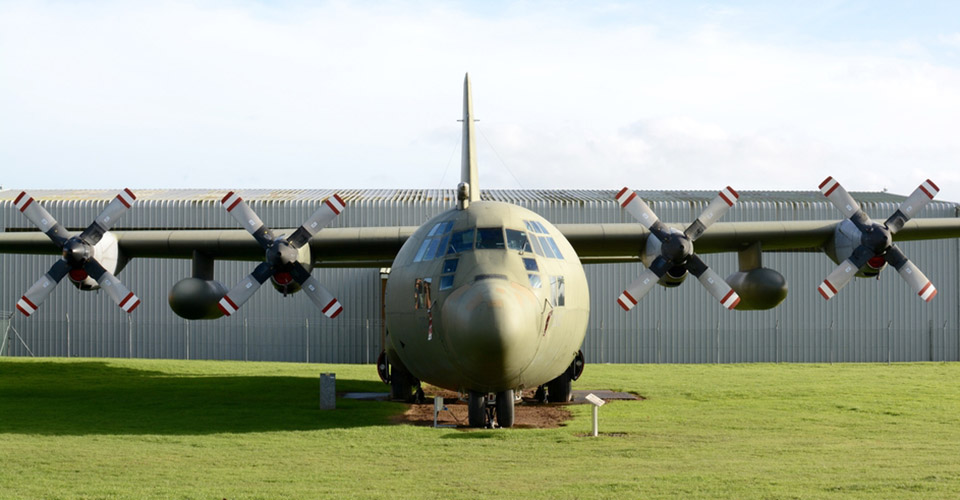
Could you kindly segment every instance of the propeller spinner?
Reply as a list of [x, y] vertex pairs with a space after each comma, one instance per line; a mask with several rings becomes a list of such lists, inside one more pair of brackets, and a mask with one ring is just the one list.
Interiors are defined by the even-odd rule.
[[[892, 236], [902, 228], [904, 224], [934, 198], [939, 191], [938, 187], [929, 179], [924, 182], [898, 207], [897, 211], [881, 224], [871, 220], [847, 191], [833, 177], [829, 177], [820, 184], [819, 189], [855, 226], [860, 233], [860, 245], [832, 272], [828, 276], [818, 288], [819, 292], [827, 301], [836, 295], [854, 276], [863, 266], [869, 263], [874, 267], [881, 267], [883, 261], [893, 266], [901, 276], [922, 299], [929, 302], [937, 294], [937, 290], [916, 265], [912, 263], [892, 241]], [[880, 266], [875, 264], [881, 259]]]
[[701, 215], [681, 233], [664, 225], [646, 203], [633, 191], [625, 187], [615, 196], [618, 202], [660, 241], [660, 254], [620, 296], [617, 301], [624, 310], [629, 311], [646, 295], [661, 278], [673, 269], [679, 269], [687, 271], [694, 275], [707, 290], [728, 309], [734, 309], [740, 301], [738, 294], [714, 271], [707, 266], [694, 252], [694, 241], [702, 235], [705, 230], [722, 217], [737, 200], [740, 196], [734, 189], [728, 186], [720, 192], [708, 205]]
[[257, 290], [264, 282], [272, 277], [279, 283], [284, 283], [295, 280], [327, 317], [334, 318], [342, 312], [343, 308], [339, 301], [311, 275], [309, 271], [297, 259], [299, 250], [314, 235], [333, 220], [345, 208], [345, 202], [336, 194], [327, 199], [320, 208], [289, 237], [276, 237], [251, 208], [235, 193], [231, 191], [221, 201], [226, 210], [254, 237], [265, 251], [265, 261], [256, 267], [254, 271], [235, 286], [219, 301], [218, 306], [225, 316], [229, 316], [236, 312]]
[[107, 271], [95, 257], [94, 248], [103, 236], [132, 205], [137, 199], [131, 190], [125, 189], [115, 197], [86, 229], [78, 235], [73, 236], [25, 191], [20, 193], [13, 204], [22, 213], [52, 240], [62, 251], [62, 258], [53, 264], [49, 271], [30, 287], [17, 303], [16, 308], [26, 316], [32, 315], [64, 277], [69, 275], [72, 280], [79, 282], [89, 277], [94, 279], [118, 306], [126, 312], [131, 313], [140, 303], [139, 298], [124, 286], [111, 272]]

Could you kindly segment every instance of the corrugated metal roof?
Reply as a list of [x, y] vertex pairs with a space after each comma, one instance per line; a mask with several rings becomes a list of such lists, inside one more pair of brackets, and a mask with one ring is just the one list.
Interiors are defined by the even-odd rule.
[[[345, 199], [357, 201], [385, 200], [411, 202], [422, 201], [448, 201], [452, 204], [456, 199], [455, 189], [246, 189], [237, 191], [246, 199], [253, 201], [321, 201], [336, 192]], [[516, 203], [544, 201], [558, 203], [576, 203], [612, 201], [617, 191], [611, 190], [526, 189], [494, 189], [481, 191], [482, 199]], [[140, 201], [218, 201], [231, 189], [133, 189]], [[112, 199], [120, 189], [80, 190], [37, 189], [28, 191], [35, 199], [57, 201], [96, 201]], [[823, 202], [824, 198], [819, 191], [738, 191], [741, 196], [740, 201], [789, 203], [794, 202]], [[637, 190], [638, 195], [649, 201], [709, 202], [716, 195], [716, 191], [698, 190]], [[876, 203], [902, 201], [906, 196], [885, 192], [850, 192], [857, 200]], [[0, 193], [0, 201], [12, 201], [21, 190], [3, 189]]]

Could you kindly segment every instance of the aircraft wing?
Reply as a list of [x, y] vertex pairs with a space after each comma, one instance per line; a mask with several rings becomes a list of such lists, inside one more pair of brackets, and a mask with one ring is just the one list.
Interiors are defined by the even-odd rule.
[[[218, 260], [262, 261], [264, 253], [259, 243], [246, 230], [120, 230], [112, 232], [117, 239], [120, 253], [126, 258], [191, 258], [195, 251]], [[315, 267], [389, 267], [405, 240], [417, 229], [412, 226], [395, 226], [391, 227], [327, 228], [312, 237], [309, 242]], [[0, 253], [41, 254], [59, 254], [60, 250], [45, 234], [36, 231], [0, 233]], [[289, 235], [294, 229], [276, 231]]]
[[[821, 252], [833, 236], [840, 221], [786, 221], [782, 222], [737, 222], [715, 223], [698, 238], [696, 248], [698, 253], [738, 252], [758, 242], [764, 252]], [[640, 224], [556, 224], [558, 228], [572, 245], [583, 263], [636, 262], [650, 232]], [[894, 241], [956, 238], [960, 237], [960, 218], [912, 219], [893, 237]], [[665, 224], [680, 231], [685, 228], [680, 224]]]
[[[259, 261], [263, 259], [263, 249], [245, 230], [114, 230], [121, 254], [127, 258], [191, 258], [195, 250], [218, 260]], [[781, 222], [730, 222], [713, 224], [697, 241], [697, 253], [737, 252], [758, 242], [765, 252], [820, 252], [834, 234], [839, 221], [785, 221]], [[327, 228], [312, 237], [309, 241], [315, 267], [389, 267], [405, 241], [417, 228], [413, 226]], [[573, 246], [583, 264], [636, 262], [650, 232], [640, 224], [624, 223], [603, 224], [556, 224], [558, 228]], [[960, 218], [911, 219], [894, 237], [894, 241], [954, 238], [960, 237]], [[60, 251], [45, 234], [33, 231], [0, 233], [0, 253], [39, 254], [59, 255]], [[666, 224], [679, 230], [684, 230], [681, 224]], [[277, 231], [290, 233], [293, 229]]]

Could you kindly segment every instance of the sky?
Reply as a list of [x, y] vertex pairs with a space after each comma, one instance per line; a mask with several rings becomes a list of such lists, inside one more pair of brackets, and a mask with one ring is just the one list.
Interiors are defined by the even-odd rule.
[[928, 177], [942, 189], [939, 198], [960, 202], [960, 2], [813, 1], [809, 2], [431, 1], [18, 1], [0, 0], [0, 186], [17, 189], [168, 188], [453, 188], [459, 180], [462, 80], [470, 72], [477, 123], [481, 188], [565, 189], [712, 190], [730, 185], [739, 190], [813, 190], [830, 174], [851, 191], [889, 191], [906, 195]]

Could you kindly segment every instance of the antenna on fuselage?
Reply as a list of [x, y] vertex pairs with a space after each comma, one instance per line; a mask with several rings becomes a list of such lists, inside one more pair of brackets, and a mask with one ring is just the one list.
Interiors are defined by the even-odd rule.
[[461, 181], [457, 188], [458, 208], [462, 210], [467, 208], [471, 202], [480, 200], [475, 141], [475, 133], [470, 78], [467, 72], [464, 81], [463, 114], [462, 150]]

